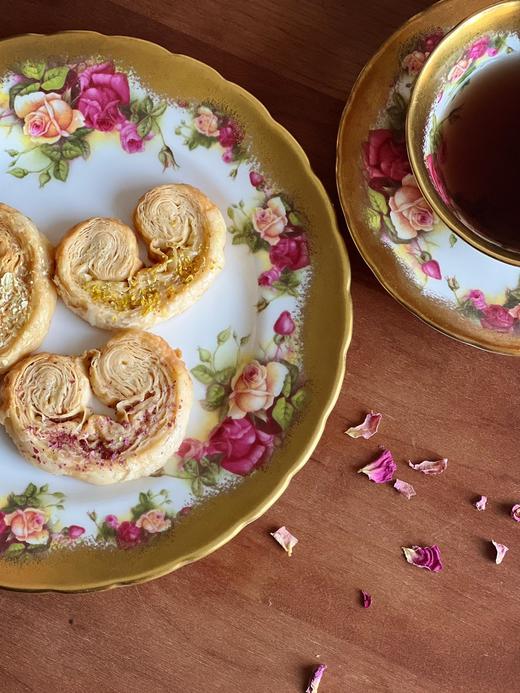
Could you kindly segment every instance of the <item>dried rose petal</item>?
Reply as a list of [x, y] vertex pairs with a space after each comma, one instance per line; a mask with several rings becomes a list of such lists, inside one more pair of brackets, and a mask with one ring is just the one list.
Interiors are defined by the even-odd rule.
[[512, 507], [511, 512], [511, 518], [517, 522], [520, 522], [520, 504], [516, 504]]
[[495, 561], [497, 565], [502, 563], [503, 560], [505, 556], [509, 549], [508, 547], [493, 540], [491, 542], [494, 546], [496, 550], [496, 557]]
[[363, 422], [356, 426], [350, 428], [344, 433], [353, 438], [357, 438], [362, 437], [369, 440], [377, 431], [382, 418], [382, 414], [370, 411], [366, 416]]
[[396, 478], [394, 485], [393, 485], [396, 490], [403, 495], [408, 499], [410, 499], [416, 495], [416, 491], [412, 485], [406, 482]]
[[321, 663], [317, 668], [312, 675], [308, 685], [306, 689], [305, 693], [317, 693], [322, 677], [324, 673], [327, 668], [327, 666]]
[[409, 466], [413, 469], [421, 472], [427, 475], [438, 475], [444, 472], [447, 467], [448, 462], [447, 458], [432, 461], [426, 460], [415, 464], [409, 461]]
[[298, 539], [289, 532], [285, 526], [283, 526], [270, 535], [284, 548], [288, 555], [288, 556], [292, 556], [292, 551], [294, 547], [298, 542]]
[[372, 596], [368, 593], [362, 590], [361, 589], [362, 600], [363, 606], [365, 609], [370, 607], [372, 603]]
[[443, 567], [441, 560], [440, 551], [439, 547], [436, 545], [429, 547], [424, 547], [414, 546], [410, 548], [406, 547], [402, 547], [406, 560], [410, 563], [420, 568], [423, 568], [432, 572], [439, 572]]
[[358, 470], [358, 473], [363, 473], [367, 475], [370, 480], [378, 484], [385, 483], [392, 480], [392, 479], [397, 467], [390, 451], [384, 450], [378, 458], [371, 463]]
[[479, 511], [483, 511], [486, 509], [487, 499], [488, 501], [487, 496], [481, 496], [479, 500], [474, 503], [475, 508]]

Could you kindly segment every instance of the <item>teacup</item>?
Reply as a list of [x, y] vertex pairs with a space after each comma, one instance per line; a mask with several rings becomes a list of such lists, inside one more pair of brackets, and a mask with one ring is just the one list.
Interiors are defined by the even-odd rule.
[[[490, 174], [485, 168], [486, 144], [480, 144], [483, 151], [469, 147], [470, 129], [462, 119], [477, 111], [463, 102], [470, 100], [471, 89], [475, 97], [477, 85], [492, 84], [498, 89], [497, 70], [504, 70], [505, 63], [498, 63], [515, 57], [516, 63], [508, 63], [506, 69], [520, 79], [520, 40], [520, 0], [510, 0], [490, 7], [466, 19], [445, 36], [429, 57], [415, 83], [408, 110], [406, 126], [406, 142], [412, 169], [422, 193], [440, 219], [444, 221], [453, 232], [480, 250], [502, 261], [520, 266], [520, 214], [517, 233], [504, 230], [504, 235], [487, 232], [493, 224], [500, 228], [503, 218], [509, 219], [511, 199], [500, 198], [494, 188], [488, 187], [489, 199], [481, 201], [474, 192], [473, 198], [454, 185], [453, 171], [458, 171], [459, 182], [465, 171], [456, 158], [462, 150], [470, 153], [462, 163], [468, 166], [477, 191], [484, 188], [483, 180], [479, 181], [479, 171]], [[497, 103], [495, 108], [520, 108], [520, 89], [505, 103]], [[452, 139], [457, 131], [461, 139], [467, 135], [466, 150]], [[501, 160], [503, 148], [495, 148], [489, 155]], [[482, 170], [471, 166], [480, 158], [484, 161]], [[509, 191], [513, 187], [508, 176], [506, 180]], [[514, 233], [516, 243], [507, 240]], [[482, 142], [494, 140], [487, 136], [482, 138]], [[506, 82], [502, 79], [503, 89], [508, 89]], [[516, 196], [520, 203], [520, 185]], [[516, 149], [520, 133], [514, 141]], [[497, 128], [496, 135], [500, 137], [501, 130]], [[515, 180], [520, 181], [520, 175], [516, 173]], [[453, 130], [455, 123], [459, 129]]]

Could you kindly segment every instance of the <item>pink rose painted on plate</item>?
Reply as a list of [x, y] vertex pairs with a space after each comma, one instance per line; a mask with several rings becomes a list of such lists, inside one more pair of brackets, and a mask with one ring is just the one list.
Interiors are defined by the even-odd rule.
[[142, 515], [135, 521], [136, 527], [141, 528], [152, 534], [165, 531], [171, 527], [171, 520], [167, 518], [165, 512], [159, 509], [152, 509]]
[[308, 245], [305, 237], [299, 233], [293, 235], [284, 237], [279, 240], [277, 244], [272, 246], [269, 252], [269, 256], [273, 266], [279, 270], [288, 269], [293, 271], [307, 267], [310, 263]]
[[218, 125], [218, 119], [211, 109], [205, 106], [200, 106], [197, 111], [198, 115], [194, 118], [194, 126], [199, 133], [208, 137], [218, 138], [220, 133]]
[[213, 431], [207, 444], [207, 454], [211, 455], [220, 453], [222, 457], [220, 464], [222, 468], [234, 474], [245, 476], [261, 465], [271, 454], [274, 443], [273, 435], [259, 430], [254, 426], [248, 418], [233, 419], [228, 417]]
[[512, 331], [515, 319], [509, 312], [507, 309], [500, 305], [488, 305], [482, 310], [481, 323], [482, 327], [496, 331], [506, 333]]
[[47, 517], [45, 513], [37, 509], [33, 508], [20, 509], [20, 508], [11, 513], [4, 515], [3, 521], [17, 540], [32, 545], [37, 545], [46, 544], [49, 539], [49, 532], [45, 525], [47, 521]]
[[407, 157], [406, 148], [404, 141], [396, 141], [394, 133], [389, 129], [377, 129], [369, 132], [367, 142], [363, 144], [364, 161], [368, 174], [370, 186], [377, 185], [378, 179], [388, 179], [395, 182], [402, 180], [404, 176], [410, 173], [410, 165]]
[[413, 175], [409, 174], [404, 177], [401, 182], [401, 186], [389, 200], [390, 215], [396, 234], [400, 238], [406, 240], [416, 238], [419, 232], [427, 232], [432, 230], [435, 219], [433, 211], [424, 198]]
[[14, 110], [17, 116], [24, 120], [23, 132], [36, 142], [42, 140], [50, 144], [56, 142], [62, 137], [67, 137], [84, 124], [84, 117], [80, 111], [72, 108], [59, 94], [38, 91], [22, 96], [17, 96], [14, 100]]
[[129, 104], [130, 93], [127, 75], [122, 72], [117, 72], [112, 62], [105, 62], [86, 68], [79, 76], [81, 91], [78, 101], [78, 107], [85, 119], [85, 125], [104, 132], [110, 131], [126, 120], [119, 107]]
[[234, 419], [243, 418], [246, 414], [268, 409], [272, 406], [275, 397], [279, 395], [283, 386], [287, 370], [284, 365], [274, 361], [264, 365], [260, 364], [257, 360], [253, 360], [244, 366], [234, 377], [231, 382], [232, 391], [229, 397], [229, 416]]
[[269, 200], [264, 208], [256, 208], [253, 212], [252, 219], [253, 227], [259, 234], [261, 238], [265, 240], [271, 245], [276, 245], [279, 241], [279, 237], [285, 230], [287, 223], [286, 209], [280, 197], [274, 197]]

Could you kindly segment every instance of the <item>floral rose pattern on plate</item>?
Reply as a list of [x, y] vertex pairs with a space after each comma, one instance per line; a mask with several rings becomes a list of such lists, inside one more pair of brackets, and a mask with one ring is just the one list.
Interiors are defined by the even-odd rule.
[[177, 519], [188, 513], [190, 507], [186, 507], [175, 513], [171, 508], [171, 502], [169, 493], [165, 488], [156, 493], [151, 491], [141, 492], [137, 504], [130, 509], [130, 517], [124, 519], [113, 514], [109, 514], [100, 519], [95, 511], [88, 512], [89, 519], [95, 524], [97, 530], [96, 539], [98, 543], [115, 545], [121, 548], [129, 548], [152, 540], [158, 535], [172, 528]]
[[149, 95], [142, 99], [132, 97], [127, 73], [117, 70], [112, 61], [49, 66], [46, 62], [24, 62], [9, 79], [9, 107], [0, 114], [0, 122], [4, 127], [21, 128], [28, 141], [27, 146], [21, 150], [11, 149], [7, 150], [11, 159], [7, 173], [17, 178], [24, 178], [29, 175], [37, 175], [41, 188], [52, 180], [67, 181], [70, 169], [70, 162], [80, 157], [88, 158], [91, 151], [89, 136], [94, 131], [105, 133], [118, 132], [121, 149], [131, 154], [143, 151], [147, 142], [157, 136], [163, 143], [157, 156], [164, 169], [177, 166], [172, 151], [166, 141], [159, 122], [167, 107], [166, 101], [153, 100]]
[[[93, 159], [106, 141], [128, 155], [148, 152], [169, 175], [178, 168], [173, 151], [183, 157], [217, 156], [227, 181], [238, 192], [227, 199], [229, 246], [243, 246], [236, 251], [247, 254], [255, 269], [256, 315], [261, 327], [252, 334], [239, 334], [232, 324], [212, 333], [196, 352], [198, 360], [189, 364], [199, 396], [197, 406], [201, 413], [194, 435], [185, 439], [176, 455], [153, 477], [145, 480], [135, 500], [111, 505], [94, 503], [80, 512], [58, 491], [30, 483], [21, 494], [11, 493], [0, 502], [0, 553], [8, 558], [84, 544], [125, 549], [148, 544], [165, 532], [173, 532], [194, 503], [204, 502], [204, 497], [228, 488], [268, 464], [304, 405], [306, 395], [301, 334], [301, 313], [312, 271], [305, 219], [285, 192], [277, 188], [253, 156], [246, 125], [230, 114], [222, 104], [173, 101], [146, 90], [136, 76], [110, 60], [100, 58], [79, 63], [22, 63], [4, 78], [0, 104], [0, 128], [17, 143], [6, 145], [8, 164], [3, 174], [17, 187], [23, 184], [12, 180], [25, 178], [45, 195], [56, 184], [72, 181], [75, 159]], [[180, 483], [183, 491], [177, 496]]]
[[38, 488], [35, 484], [31, 483], [20, 493], [10, 493], [0, 508], [0, 554], [7, 556], [19, 556], [61, 546], [69, 546], [75, 543], [85, 532], [85, 528], [80, 525], [72, 525], [65, 527], [60, 527], [56, 517], [56, 511], [63, 510], [65, 499], [64, 493], [58, 492], [50, 492], [47, 484]]
[[[381, 114], [376, 127], [371, 128], [362, 147], [362, 155], [367, 191], [366, 223], [371, 232], [378, 234], [382, 242], [390, 247], [409, 272], [414, 282], [424, 291], [428, 286], [428, 282], [445, 282], [454, 308], [460, 315], [479, 324], [482, 328], [500, 333], [520, 332], [520, 277], [517, 288], [506, 288], [502, 296], [487, 296], [476, 284], [461, 287], [457, 276], [444, 274], [438, 248], [454, 251], [461, 242], [436, 216], [422, 195], [412, 174], [405, 143], [405, 120], [411, 89], [428, 56], [444, 35], [440, 30], [425, 36], [417, 37], [402, 54], [400, 69], [390, 93], [386, 108]], [[483, 61], [494, 58], [498, 53], [512, 50], [501, 37], [482, 37], [469, 48], [450, 72], [446, 89], [457, 89]], [[432, 147], [439, 144], [439, 127], [432, 128]], [[433, 152], [430, 156], [430, 168], [433, 178], [437, 172]], [[439, 178], [438, 187], [442, 190], [442, 182]]]
[[162, 474], [189, 480], [194, 497], [202, 496], [205, 488], [216, 487], [224, 471], [235, 477], [246, 476], [269, 461], [276, 446], [280, 445], [285, 433], [305, 401], [304, 379], [297, 363], [297, 324], [289, 311], [282, 311], [273, 326], [273, 336], [270, 342], [260, 346], [262, 355], [255, 358], [247, 353], [249, 336], [238, 337], [229, 327], [218, 334], [214, 350], [199, 347], [200, 364], [192, 369], [192, 376], [205, 386], [205, 397], [200, 404], [205, 410], [218, 413], [218, 422], [205, 441], [189, 438], [183, 442], [177, 454], [178, 462], [175, 471]]
[[188, 105], [182, 103], [178, 105], [186, 107], [187, 115], [176, 129], [175, 133], [183, 138], [184, 144], [191, 150], [200, 147], [210, 148], [217, 147], [221, 150], [224, 163], [233, 164], [229, 176], [236, 177], [240, 164], [247, 160], [248, 156], [244, 141], [244, 131], [234, 118], [222, 112], [212, 103], [208, 103]]

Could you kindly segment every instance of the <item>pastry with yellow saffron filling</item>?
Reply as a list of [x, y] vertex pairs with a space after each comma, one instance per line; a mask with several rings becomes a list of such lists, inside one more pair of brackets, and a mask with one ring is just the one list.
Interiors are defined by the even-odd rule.
[[126, 225], [117, 219], [96, 217], [81, 222], [68, 231], [56, 250], [56, 272], [55, 281], [60, 295], [68, 307], [94, 326], [106, 329], [113, 329], [133, 327], [148, 328], [189, 308], [206, 290], [223, 267], [226, 224], [218, 208], [198, 189], [186, 184], [167, 184], [150, 189], [139, 201], [134, 213], [134, 227], [146, 245], [151, 264], [145, 267], [140, 259], [136, 234]]
[[[192, 385], [190, 376], [178, 350], [172, 349], [161, 337], [138, 330], [124, 330], [117, 333], [102, 348], [86, 352], [81, 356], [67, 356], [45, 353], [38, 353], [24, 359], [10, 370], [0, 387], [0, 420], [26, 460], [45, 471], [55, 474], [72, 476], [95, 484], [107, 484], [134, 479], [149, 475], [161, 468], [176, 451], [184, 438], [192, 401]], [[91, 412], [89, 405], [93, 393], [104, 404], [114, 410], [113, 416]]]
[[56, 294], [51, 278], [53, 261], [51, 245], [30, 220], [18, 211], [4, 204], [0, 204], [0, 374], [4, 373], [12, 364], [38, 347], [43, 340], [49, 328], [56, 302]]

